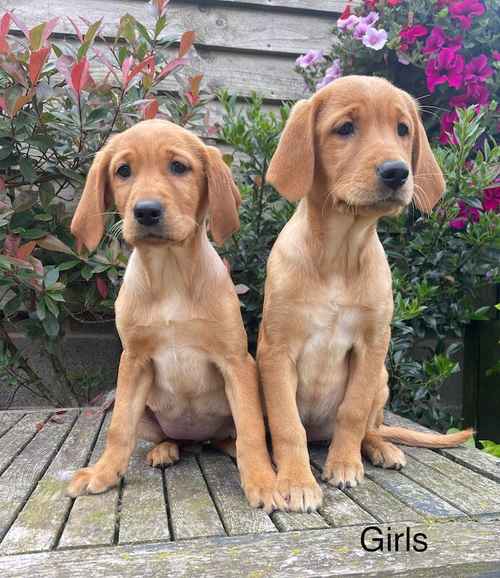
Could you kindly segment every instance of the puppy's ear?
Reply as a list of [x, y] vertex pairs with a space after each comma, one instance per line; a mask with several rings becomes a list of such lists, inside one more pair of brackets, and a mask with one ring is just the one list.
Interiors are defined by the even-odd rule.
[[230, 170], [225, 163], [219, 150], [214, 147], [206, 146], [207, 154], [206, 171], [208, 194], [210, 226], [210, 230], [215, 243], [220, 246], [235, 232], [239, 229], [240, 224], [239, 219], [239, 208], [241, 201], [240, 193], [234, 181]]
[[77, 248], [79, 252], [84, 244], [89, 251], [93, 251], [99, 243], [104, 233], [106, 203], [109, 193], [107, 182], [108, 179], [107, 174], [110, 156], [106, 149], [102, 149], [96, 155], [92, 164], [86, 180], [85, 186], [71, 223], [71, 231], [77, 240]]
[[280, 139], [277, 149], [274, 154], [265, 179], [278, 190], [280, 194], [291, 201], [296, 201], [307, 194], [312, 188], [314, 179], [315, 163], [314, 129], [315, 115], [315, 108], [310, 100], [301, 100], [295, 104]]
[[422, 211], [426, 213], [430, 213], [445, 191], [445, 183], [443, 175], [439, 166], [432, 152], [426, 133], [416, 106], [413, 104], [414, 109], [413, 113], [415, 129], [412, 154], [412, 166], [414, 182], [414, 197], [416, 206]]

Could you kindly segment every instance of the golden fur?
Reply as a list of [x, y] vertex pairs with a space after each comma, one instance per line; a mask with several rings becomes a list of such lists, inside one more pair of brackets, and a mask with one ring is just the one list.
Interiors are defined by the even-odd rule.
[[[251, 504], [270, 510], [280, 505], [280, 496], [275, 500], [275, 476], [267, 450], [255, 362], [249, 354], [237, 296], [229, 274], [207, 237], [205, 221], [208, 212], [212, 236], [219, 245], [239, 227], [239, 193], [220, 153], [184, 129], [166, 121], [152, 120], [142, 122], [115, 137], [97, 155], [89, 173], [84, 191], [70, 227], [80, 245], [94, 250], [104, 233], [104, 213], [113, 200], [124, 222], [124, 237], [134, 247], [116, 304], [116, 322], [123, 347], [119, 370], [115, 404], [104, 453], [95, 465], [76, 472], [68, 488], [69, 496], [101, 492], [116, 484], [124, 473], [138, 436], [158, 444], [147, 454], [151, 465], [170, 464], [179, 458], [178, 441], [183, 440], [214, 440], [225, 447], [237, 431], [236, 452], [243, 487]], [[160, 201], [165, 212], [162, 223], [153, 231], [139, 225], [134, 217], [134, 205], [144, 199]], [[174, 161], [188, 168], [183, 174], [175, 174], [172, 168]], [[132, 174], [125, 178], [116, 172], [125, 163]]]
[[[314, 510], [321, 502], [321, 491], [310, 469], [306, 440], [332, 440], [322, 477], [338, 487], [353, 486], [363, 478], [361, 451], [377, 465], [396, 469], [405, 464], [403, 452], [387, 440], [431, 447], [455, 445], [465, 440], [471, 432], [448, 436], [415, 433], [399, 428], [381, 426], [388, 393], [385, 359], [388, 351], [393, 304], [390, 269], [376, 230], [379, 217], [398, 213], [413, 200], [421, 210], [429, 212], [444, 192], [444, 179], [431, 151], [415, 102], [410, 96], [381, 78], [355, 76], [340, 78], [308, 99], [295, 104], [266, 177], [290, 201], [301, 199], [295, 213], [279, 235], [268, 261], [263, 315], [257, 355], [272, 438], [274, 460], [278, 469], [277, 488], [291, 510]], [[395, 192], [386, 191], [375, 171], [385, 161], [404, 161], [411, 171], [405, 183]], [[337, 130], [346, 123], [353, 123], [354, 133], [342, 136]], [[407, 126], [408, 134], [399, 135], [399, 124]]]

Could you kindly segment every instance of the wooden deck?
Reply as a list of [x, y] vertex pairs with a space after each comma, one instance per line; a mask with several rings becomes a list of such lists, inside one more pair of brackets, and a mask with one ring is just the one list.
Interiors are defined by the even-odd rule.
[[[63, 492], [73, 470], [97, 459], [102, 450], [110, 415], [86, 409], [59, 414], [46, 410], [31, 412], [14, 411], [0, 413], [0, 576], [5, 577], [191, 576], [264, 578], [347, 575], [478, 576], [500, 576], [500, 461], [468, 447], [437, 451], [407, 448], [408, 465], [401, 473], [367, 466], [365, 483], [345, 492], [323, 485], [325, 500], [320, 512], [308, 514], [274, 513], [270, 516], [247, 506], [240, 487], [236, 467], [229, 457], [204, 446], [185, 451], [179, 463], [163, 470], [150, 468], [143, 459], [148, 444], [139, 444], [122, 485], [106, 494], [69, 499]], [[363, 528], [375, 525], [393, 535], [397, 532], [425, 533], [428, 546], [427, 551], [367, 552], [360, 546]], [[325, 456], [325, 447], [311, 447], [312, 462], [318, 473]], [[402, 423], [401, 419], [388, 413], [387, 422]]]

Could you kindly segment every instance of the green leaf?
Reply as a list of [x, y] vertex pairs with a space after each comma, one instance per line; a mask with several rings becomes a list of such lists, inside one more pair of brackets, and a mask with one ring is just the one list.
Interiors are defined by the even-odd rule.
[[45, 331], [48, 336], [53, 338], [57, 336], [59, 332], [59, 328], [60, 328], [58, 320], [52, 313], [48, 312], [45, 318], [42, 322]]
[[30, 159], [25, 157], [21, 157], [19, 161], [19, 165], [21, 173], [26, 181], [30, 182], [30, 183], [35, 181], [37, 176], [34, 167], [33, 161]]
[[57, 268], [51, 268], [53, 269], [49, 269], [45, 275], [44, 283], [46, 288], [50, 288], [57, 283], [59, 276], [59, 272]]
[[22, 300], [20, 295], [14, 295], [8, 302], [3, 305], [3, 312], [6, 317], [8, 317], [16, 313], [21, 308], [22, 304]]

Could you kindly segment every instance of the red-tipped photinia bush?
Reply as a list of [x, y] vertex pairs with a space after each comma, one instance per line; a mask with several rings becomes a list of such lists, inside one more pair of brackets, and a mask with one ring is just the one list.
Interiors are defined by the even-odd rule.
[[[101, 35], [102, 21], [89, 23], [83, 18], [68, 18], [76, 36], [72, 41], [55, 36], [60, 20], [55, 18], [29, 29], [13, 12], [6, 12], [0, 19], [0, 373], [7, 385], [29, 387], [52, 403], [66, 404], [84, 400], [77, 377], [66, 371], [59, 349], [65, 320], [72, 318], [86, 322], [112, 317], [112, 306], [126, 263], [126, 256], [116, 236], [115, 215], [110, 214], [110, 232], [94, 255], [78, 255], [68, 227], [74, 205], [70, 202], [78, 195], [93, 157], [113, 132], [123, 130], [139, 120], [162, 117], [183, 125], [199, 124], [201, 129], [207, 129], [204, 107], [208, 99], [200, 93], [202, 77], [199, 60], [194, 49], [194, 32], [188, 30], [174, 43], [167, 33], [168, 0], [154, 0], [143, 8], [155, 17], [151, 29], [127, 14], [117, 21], [116, 41], [108, 41]], [[40, 339], [61, 384], [47, 387], [17, 350], [7, 332], [13, 322], [31, 337]]]

